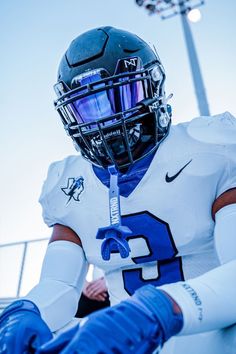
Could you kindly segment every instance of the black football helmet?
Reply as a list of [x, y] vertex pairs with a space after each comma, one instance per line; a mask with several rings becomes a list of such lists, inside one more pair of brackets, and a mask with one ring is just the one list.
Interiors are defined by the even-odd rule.
[[57, 95], [55, 106], [60, 115], [66, 131], [74, 142], [75, 146], [87, 160], [96, 165], [104, 167], [114, 164], [120, 169], [126, 168], [131, 164], [155, 150], [167, 134], [170, 126], [170, 107], [167, 103], [164, 88], [165, 74], [158, 55], [151, 49], [149, 45], [137, 36], [129, 32], [111, 27], [102, 27], [87, 31], [76, 38], [70, 45], [60, 63], [58, 74], [58, 81], [54, 87]]

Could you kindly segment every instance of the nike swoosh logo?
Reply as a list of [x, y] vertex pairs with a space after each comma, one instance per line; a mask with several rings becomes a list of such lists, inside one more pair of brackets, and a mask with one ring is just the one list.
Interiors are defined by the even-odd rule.
[[185, 169], [187, 165], [189, 165], [192, 160], [192, 159], [186, 163], [176, 174], [172, 176], [168, 176], [168, 171], [165, 177], [165, 181], [168, 183], [172, 182], [172, 181], [178, 177], [181, 172]]

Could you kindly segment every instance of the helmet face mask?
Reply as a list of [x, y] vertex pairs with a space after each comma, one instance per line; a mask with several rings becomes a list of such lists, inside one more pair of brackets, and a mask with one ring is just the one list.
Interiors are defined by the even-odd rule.
[[[79, 70], [77, 66], [71, 68], [69, 82], [63, 63], [60, 75], [60, 79], [54, 88], [58, 98], [55, 102], [55, 106], [60, 115], [66, 130], [74, 142], [76, 149], [80, 151], [84, 157], [94, 164], [103, 167], [113, 164], [120, 169], [127, 168], [131, 164], [156, 149], [160, 142], [168, 132], [170, 119], [165, 101], [164, 85], [165, 77], [164, 71], [160, 62], [148, 45], [144, 41], [151, 56], [151, 62], [144, 64], [141, 56], [133, 55], [125, 56], [118, 53], [117, 58], [113, 58], [115, 71], [111, 74], [106, 66], [106, 60], [104, 60], [103, 67], [97, 67], [96, 59], [88, 61], [90, 70]], [[135, 41], [141, 41], [138, 37], [129, 33], [111, 28], [116, 32], [116, 42], [119, 38], [117, 32], [126, 33]], [[111, 33], [109, 39], [113, 38]]]

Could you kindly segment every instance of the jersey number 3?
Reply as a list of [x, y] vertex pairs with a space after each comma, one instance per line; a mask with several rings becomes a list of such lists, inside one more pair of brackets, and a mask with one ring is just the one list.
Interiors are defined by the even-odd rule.
[[136, 265], [151, 262], [156, 262], [157, 270], [157, 277], [150, 279], [144, 279], [142, 272], [142, 267], [138, 267], [134, 269], [128, 269], [122, 271], [124, 287], [128, 294], [132, 295], [136, 289], [146, 284], [150, 284], [157, 286], [168, 283], [176, 282], [184, 279], [183, 277], [181, 257], [175, 257], [178, 252], [176, 247], [168, 224], [147, 211], [143, 211], [143, 212], [122, 216], [122, 224], [127, 226], [132, 230], [133, 234], [127, 238], [127, 241], [136, 238], [143, 238], [145, 241], [149, 251], [149, 254], [141, 257], [133, 257], [132, 260]]

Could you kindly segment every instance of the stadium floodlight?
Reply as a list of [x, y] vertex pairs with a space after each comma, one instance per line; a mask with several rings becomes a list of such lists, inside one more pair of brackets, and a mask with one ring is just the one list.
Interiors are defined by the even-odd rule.
[[200, 21], [201, 17], [201, 13], [200, 10], [195, 8], [196, 9], [193, 9], [189, 11], [187, 16], [190, 21], [192, 22], [196, 22]]
[[176, 15], [180, 15], [189, 59], [193, 80], [196, 95], [200, 114], [204, 116], [210, 115], [208, 103], [202, 76], [195, 46], [191, 30], [189, 25], [188, 18], [188, 14], [195, 9], [203, 5], [206, 2], [203, 0], [135, 0], [136, 4], [141, 7], [142, 7], [147, 11], [149, 15], [153, 15], [157, 14], [164, 20], [172, 17]]

